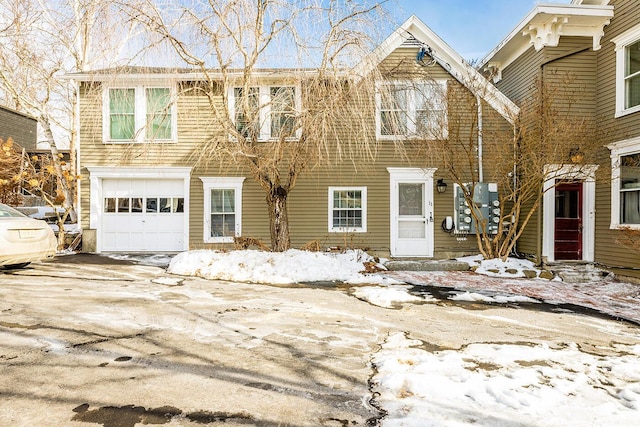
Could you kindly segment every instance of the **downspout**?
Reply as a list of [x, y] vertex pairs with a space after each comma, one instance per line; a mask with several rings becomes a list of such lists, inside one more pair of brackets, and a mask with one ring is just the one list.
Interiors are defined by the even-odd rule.
[[75, 140], [72, 145], [71, 149], [75, 151], [75, 161], [76, 187], [75, 202], [74, 204], [76, 208], [77, 218], [77, 225], [81, 234], [82, 232], [82, 223], [81, 219], [82, 215], [81, 198], [81, 179], [76, 178], [81, 175], [81, 171], [80, 167], [81, 163], [80, 158], [81, 158], [80, 147], [80, 83], [72, 79], [70, 84], [75, 88], [76, 104], [74, 107], [74, 122], [71, 126], [75, 127]]
[[482, 101], [481, 97], [478, 95], [476, 95], [477, 101], [478, 137], [478, 143], [477, 147], [478, 155], [478, 180], [480, 183], [484, 182], [483, 171], [483, 120]]

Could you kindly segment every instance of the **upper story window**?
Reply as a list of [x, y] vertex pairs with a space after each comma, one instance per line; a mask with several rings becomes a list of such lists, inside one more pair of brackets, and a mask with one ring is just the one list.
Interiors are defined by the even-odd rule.
[[176, 141], [176, 122], [175, 105], [172, 101], [174, 91], [169, 87], [147, 87], [139, 85], [130, 87], [110, 87], [105, 90], [104, 95], [105, 99], [103, 113], [104, 126], [103, 133], [104, 140], [110, 142], [128, 142]]
[[296, 110], [300, 105], [299, 92], [294, 86], [256, 86], [247, 88], [237, 87], [230, 90], [229, 97], [231, 114], [235, 124], [236, 131], [245, 138], [261, 141], [278, 138], [293, 138], [298, 136], [295, 122]]
[[640, 24], [611, 40], [616, 44], [616, 117], [640, 111]]
[[640, 138], [634, 138], [607, 146], [611, 149], [612, 171], [611, 197], [612, 201], [611, 210], [611, 228], [617, 228], [620, 226], [626, 226], [640, 229]]
[[446, 80], [439, 81], [401, 81], [382, 83], [378, 86], [376, 97], [377, 114], [376, 119], [376, 129], [378, 137], [384, 139], [394, 139], [404, 137], [431, 139], [447, 138], [447, 89]]

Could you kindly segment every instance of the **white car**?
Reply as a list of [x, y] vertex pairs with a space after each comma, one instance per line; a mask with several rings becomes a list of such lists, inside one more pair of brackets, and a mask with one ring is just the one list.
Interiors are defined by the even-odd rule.
[[7, 268], [22, 268], [32, 262], [54, 257], [57, 250], [57, 240], [51, 227], [44, 221], [31, 218], [4, 204], [0, 204], [0, 266]]

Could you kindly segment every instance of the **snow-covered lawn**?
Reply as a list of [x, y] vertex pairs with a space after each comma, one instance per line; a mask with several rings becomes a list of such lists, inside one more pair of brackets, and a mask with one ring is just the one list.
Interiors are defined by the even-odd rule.
[[[420, 348], [421, 342], [409, 339], [403, 334], [390, 335], [372, 360], [377, 372], [373, 379], [374, 391], [380, 394], [376, 401], [388, 414], [382, 421], [382, 426], [455, 426], [468, 425], [513, 426], [639, 426], [640, 420], [640, 344], [633, 346], [613, 345], [621, 356], [602, 356], [586, 353], [571, 342], [556, 349], [545, 345], [511, 344], [474, 344], [458, 349], [430, 351]], [[403, 303], [436, 301], [428, 296], [416, 296], [409, 293], [409, 286], [378, 274], [365, 274], [363, 263], [374, 261], [366, 253], [355, 251], [337, 254], [292, 250], [282, 253], [253, 251], [216, 252], [203, 250], [182, 253], [173, 258], [168, 269], [169, 273], [240, 282], [279, 284], [324, 281], [333, 281], [354, 284], [353, 295], [380, 307], [392, 307]], [[533, 268], [532, 264], [518, 260], [481, 262], [475, 257], [466, 261], [477, 265], [477, 272], [495, 276], [518, 277], [521, 270]], [[470, 301], [507, 302], [538, 302], [525, 296], [511, 295], [490, 297], [476, 292], [459, 292], [453, 299]]]
[[379, 371], [373, 379], [375, 391], [381, 394], [376, 401], [389, 413], [381, 425], [386, 426], [451, 426], [472, 425], [497, 426], [638, 426], [640, 421], [640, 346], [619, 346], [626, 356], [602, 357], [582, 352], [576, 345], [569, 343], [563, 348], [550, 348], [546, 345], [506, 344], [473, 344], [459, 350], [444, 350], [431, 352], [418, 348], [421, 342], [407, 339], [402, 333], [391, 336], [372, 360]]

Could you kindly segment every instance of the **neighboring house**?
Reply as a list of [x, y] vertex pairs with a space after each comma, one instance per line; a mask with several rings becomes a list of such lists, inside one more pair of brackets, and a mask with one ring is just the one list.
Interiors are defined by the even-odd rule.
[[[269, 222], [263, 189], [242, 168], [221, 166], [218, 162], [194, 162], [204, 142], [230, 137], [219, 130], [206, 95], [193, 90], [203, 77], [196, 71], [149, 68], [129, 68], [126, 73], [108, 70], [68, 75], [78, 84], [80, 96], [79, 142], [78, 153], [80, 180], [80, 221], [83, 232], [83, 250], [101, 252], [172, 252], [198, 248], [222, 248], [233, 244], [233, 237], [251, 237], [269, 243]], [[360, 136], [375, 147], [376, 158], [364, 167], [356, 167], [347, 159], [306, 172], [288, 198], [292, 245], [298, 248], [314, 240], [326, 247], [359, 246], [381, 256], [442, 258], [457, 254], [477, 253], [475, 236], [445, 230], [454, 211], [454, 187], [451, 181], [444, 193], [435, 187], [444, 176], [441, 165], [431, 163], [408, 143], [406, 157], [395, 155], [392, 146], [410, 142], [418, 127], [426, 127], [441, 136], [446, 134], [458, 106], [454, 93], [478, 102], [480, 110], [456, 120], [476, 121], [481, 109], [485, 129], [512, 127], [519, 109], [419, 20], [412, 16], [374, 52], [375, 66], [384, 68], [387, 77], [378, 84], [398, 94], [394, 102], [386, 102], [372, 92], [370, 99], [376, 104], [366, 119], [372, 124], [368, 135]], [[287, 70], [270, 71], [253, 89], [260, 100], [279, 94], [300, 108], [299, 84], [291, 84]], [[274, 127], [250, 127], [236, 113], [238, 132], [259, 132], [260, 139], [268, 140]], [[234, 100], [244, 95], [238, 87], [221, 88], [227, 93], [230, 105], [218, 104], [234, 112]], [[408, 79], [431, 84], [421, 95], [413, 88], [401, 87]], [[491, 150], [503, 148], [488, 145], [485, 150], [485, 176], [491, 176]], [[437, 88], [447, 94], [446, 99], [431, 103], [431, 109], [424, 106]], [[270, 124], [277, 120], [278, 111], [265, 111]], [[430, 49], [420, 61], [415, 60], [422, 47]], [[406, 121], [392, 126], [389, 119], [395, 117]], [[478, 138], [477, 130], [470, 130], [469, 138]]]
[[12, 138], [15, 143], [29, 151], [37, 149], [37, 121], [35, 118], [0, 105], [0, 139], [5, 140]]
[[[18, 112], [6, 107], [0, 106], [0, 138], [4, 140], [10, 137], [17, 144], [25, 150], [25, 154], [31, 158], [34, 156], [41, 156], [50, 159], [51, 153], [47, 143], [43, 144], [38, 142], [38, 123], [36, 119], [26, 114]], [[29, 193], [28, 189], [24, 188], [22, 190], [23, 197], [21, 203], [26, 206], [35, 206], [46, 205], [41, 197], [35, 196]], [[45, 190], [50, 194], [55, 194], [56, 186], [55, 179], [46, 185]], [[68, 149], [58, 149], [63, 161], [68, 162], [70, 158], [70, 153]], [[35, 167], [39, 170], [41, 165], [36, 161]]]
[[[540, 4], [480, 63], [482, 67], [493, 75], [496, 86], [517, 104], [523, 99], [535, 78], [550, 78], [563, 74], [573, 75], [572, 85], [585, 92], [578, 109], [579, 113], [596, 121], [599, 131], [594, 137], [602, 139], [602, 152], [597, 153], [598, 160], [575, 176], [576, 165], [567, 164], [546, 182], [540, 231], [532, 224], [519, 242], [518, 251], [527, 254], [537, 254], [539, 249], [547, 262], [568, 259], [595, 261], [621, 274], [640, 275], [640, 254], [621, 243], [624, 238], [623, 227], [640, 231], [640, 8], [637, 0], [574, 0], [569, 5]], [[558, 230], [573, 222], [570, 243]], [[556, 181], [569, 177], [574, 184], [555, 186]]]
[[[0, 140], [5, 141], [10, 139], [19, 147], [18, 150], [24, 150], [25, 155], [32, 153], [37, 148], [37, 119], [4, 106], [0, 106]], [[6, 202], [14, 204], [23, 203], [30, 198], [22, 196], [22, 189], [18, 184], [14, 185], [8, 194]], [[19, 163], [14, 167], [20, 168]]]

